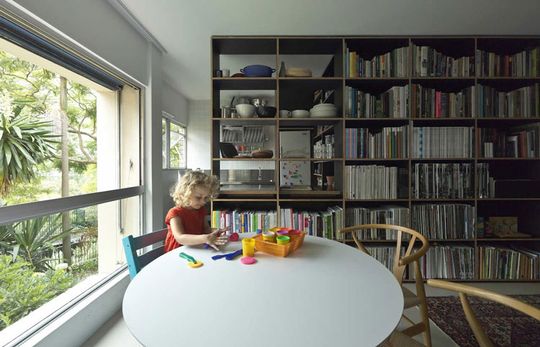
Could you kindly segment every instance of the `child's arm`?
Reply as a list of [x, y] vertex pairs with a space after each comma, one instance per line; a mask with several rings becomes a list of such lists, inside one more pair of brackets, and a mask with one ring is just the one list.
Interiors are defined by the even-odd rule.
[[191, 245], [208, 244], [215, 249], [219, 250], [218, 246], [225, 243], [219, 235], [221, 231], [217, 230], [212, 232], [199, 235], [186, 234], [180, 217], [175, 217], [170, 220], [171, 230], [174, 237], [177, 242], [183, 245]]

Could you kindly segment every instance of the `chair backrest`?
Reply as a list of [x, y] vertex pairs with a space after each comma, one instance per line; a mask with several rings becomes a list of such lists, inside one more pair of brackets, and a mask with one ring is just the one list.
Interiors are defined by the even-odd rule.
[[143, 235], [134, 237], [131, 235], [124, 237], [122, 241], [123, 244], [130, 276], [132, 279], [146, 265], [164, 253], [164, 246], [162, 245], [155, 247], [151, 250], [143, 254], [139, 255], [138, 250], [155, 244], [164, 241], [167, 233], [167, 229], [157, 231]]
[[[420, 269], [419, 259], [426, 253], [429, 247], [429, 243], [426, 237], [414, 230], [406, 227], [388, 224], [364, 224], [348, 227], [340, 230], [339, 232], [345, 234], [350, 233], [359, 250], [369, 254], [369, 252], [358, 238], [357, 231], [374, 229], [381, 233], [387, 234], [389, 231], [396, 234], [396, 248], [393, 261], [393, 266], [392, 270], [397, 280], [402, 283], [404, 271], [408, 265], [414, 262], [415, 278], [420, 280], [423, 278]], [[420, 248], [413, 252], [416, 241], [422, 242]], [[409, 240], [404, 240], [404, 233], [410, 236]], [[402, 256], [402, 248], [406, 249]], [[405, 246], [404, 241], [408, 241]]]
[[496, 293], [492, 291], [458, 283], [455, 283], [442, 280], [428, 279], [427, 284], [433, 287], [444, 289], [456, 292], [459, 294], [460, 300], [467, 320], [478, 342], [481, 347], [490, 346], [494, 346], [494, 345], [485, 332], [475, 315], [469, 303], [467, 295], [480, 297], [486, 299], [499, 303], [514, 309], [540, 321], [540, 309], [522, 302], [518, 300], [508, 296]]

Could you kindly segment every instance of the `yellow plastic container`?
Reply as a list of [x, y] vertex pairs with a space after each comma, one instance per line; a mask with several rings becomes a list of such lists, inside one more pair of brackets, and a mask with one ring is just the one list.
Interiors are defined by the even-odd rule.
[[263, 232], [262, 235], [264, 241], [270, 242], [274, 243], [276, 240], [276, 234], [273, 232]]
[[254, 238], [246, 238], [242, 239], [242, 252], [244, 257], [253, 257], [255, 252], [255, 242]]
[[290, 242], [286, 244], [282, 245], [272, 242], [264, 241], [262, 236], [260, 233], [252, 238], [255, 240], [255, 246], [256, 250], [273, 255], [278, 256], [285, 257], [296, 250], [302, 246], [306, 233], [302, 232], [297, 232], [295, 233], [290, 233]]

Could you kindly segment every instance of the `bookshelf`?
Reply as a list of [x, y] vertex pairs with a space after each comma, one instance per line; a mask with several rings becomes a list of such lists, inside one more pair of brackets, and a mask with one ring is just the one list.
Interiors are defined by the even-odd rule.
[[[310, 221], [308, 228], [319, 236], [338, 239], [334, 229], [359, 223], [376, 222], [409, 226], [429, 236], [431, 248], [423, 266], [426, 277], [465, 281], [538, 281], [540, 277], [540, 89], [540, 37], [412, 36], [374, 37], [350, 36], [314, 37], [272, 36], [213, 36], [211, 71], [240, 68], [252, 64], [265, 64], [277, 70], [269, 77], [212, 77], [212, 172], [219, 176], [224, 185], [219, 198], [212, 201], [213, 223], [236, 223], [235, 227], [251, 229], [289, 223], [293, 226]], [[219, 148], [224, 126], [247, 126], [263, 126], [266, 139], [262, 147], [273, 151], [273, 158], [223, 158]], [[278, 110], [274, 118], [222, 118], [221, 108], [230, 104], [232, 96], [263, 96]], [[304, 129], [310, 132], [310, 155], [306, 158], [286, 158], [281, 155], [280, 132], [285, 129]], [[337, 105], [338, 115], [326, 118], [288, 118], [280, 116], [279, 110], [310, 109], [314, 104], [314, 93], [332, 91], [327, 102]], [[281, 186], [280, 169], [283, 162], [302, 161], [309, 169], [310, 189]], [[288, 77], [279, 75], [281, 62], [287, 67], [304, 67], [313, 70], [313, 77]], [[387, 247], [389, 240], [366, 238], [371, 247]], [[230, 184], [232, 175], [249, 176], [241, 185]], [[332, 144], [331, 157], [320, 154], [327, 144]]]

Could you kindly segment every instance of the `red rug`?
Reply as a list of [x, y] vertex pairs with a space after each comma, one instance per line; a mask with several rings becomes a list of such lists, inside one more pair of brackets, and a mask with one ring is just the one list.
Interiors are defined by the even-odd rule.
[[[540, 322], [517, 311], [500, 304], [474, 297], [468, 297], [472, 307], [487, 334], [497, 346], [540, 346]], [[427, 297], [429, 318], [461, 347], [478, 346], [473, 334], [464, 315], [462, 307], [458, 297]], [[540, 308], [540, 295], [525, 295], [521, 296], [513, 296], [517, 299], [526, 303]]]

